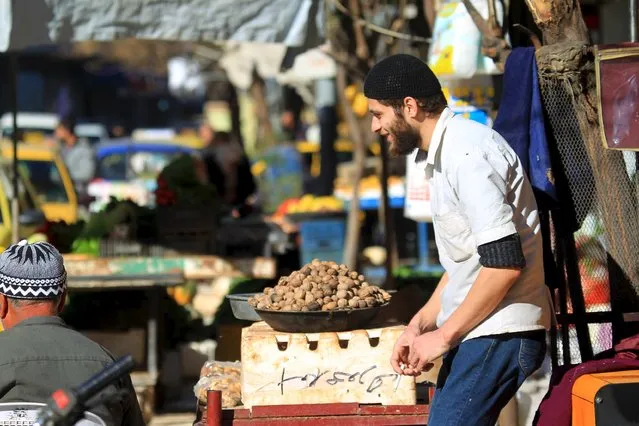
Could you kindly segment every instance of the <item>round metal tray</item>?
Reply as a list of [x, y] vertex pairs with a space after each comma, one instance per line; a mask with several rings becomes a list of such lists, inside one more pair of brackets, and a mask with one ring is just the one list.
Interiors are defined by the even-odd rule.
[[247, 321], [261, 321], [260, 316], [256, 313], [255, 308], [249, 305], [248, 300], [250, 297], [262, 294], [263, 293], [244, 293], [240, 294], [231, 294], [226, 296], [230, 303], [233, 314], [236, 319]]
[[370, 308], [328, 311], [294, 312], [289, 311], [255, 310], [256, 313], [272, 328], [277, 331], [299, 333], [338, 332], [366, 328], [371, 322], [389, 303], [382, 305]]

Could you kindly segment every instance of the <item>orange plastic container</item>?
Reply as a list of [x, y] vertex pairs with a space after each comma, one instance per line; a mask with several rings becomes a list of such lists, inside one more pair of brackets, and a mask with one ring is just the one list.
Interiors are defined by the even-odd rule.
[[634, 424], [639, 414], [639, 393], [639, 370], [628, 370], [615, 372], [588, 374], [580, 377], [575, 381], [572, 391], [572, 426], [601, 426], [611, 424]]

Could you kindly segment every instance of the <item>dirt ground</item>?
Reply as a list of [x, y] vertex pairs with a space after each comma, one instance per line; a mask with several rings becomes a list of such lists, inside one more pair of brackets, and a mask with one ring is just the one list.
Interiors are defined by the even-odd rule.
[[192, 426], [195, 419], [195, 413], [172, 413], [170, 414], [159, 414], [154, 416], [149, 425], [150, 426]]

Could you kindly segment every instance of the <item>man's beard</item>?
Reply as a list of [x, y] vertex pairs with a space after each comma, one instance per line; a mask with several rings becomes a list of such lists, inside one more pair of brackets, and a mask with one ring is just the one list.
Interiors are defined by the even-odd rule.
[[397, 116], [390, 129], [388, 134], [393, 136], [392, 140], [389, 144], [389, 151], [393, 156], [408, 155], [421, 145], [421, 137], [418, 130], [410, 126], [403, 117]]

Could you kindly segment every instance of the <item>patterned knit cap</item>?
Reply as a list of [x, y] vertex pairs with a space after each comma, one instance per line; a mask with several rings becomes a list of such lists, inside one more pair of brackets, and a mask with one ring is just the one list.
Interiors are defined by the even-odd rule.
[[37, 242], [29, 245], [25, 239], [16, 244], [11, 246], [0, 254], [0, 293], [12, 298], [21, 299], [52, 299], [61, 294], [65, 290], [67, 276], [62, 257], [54, 246], [46, 242]]
[[438, 95], [441, 91], [441, 84], [433, 72], [424, 61], [414, 56], [406, 54], [396, 54], [383, 59], [372, 67], [365, 79], [364, 86], [364, 94], [368, 99], [383, 100], [399, 100], [406, 97], [423, 98]]

